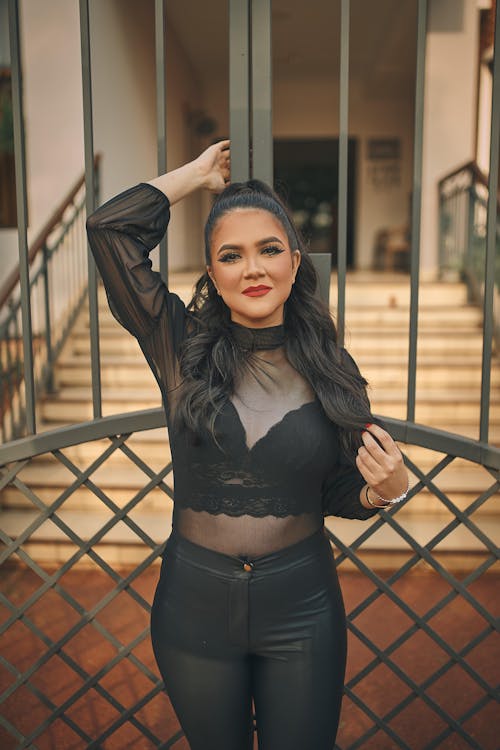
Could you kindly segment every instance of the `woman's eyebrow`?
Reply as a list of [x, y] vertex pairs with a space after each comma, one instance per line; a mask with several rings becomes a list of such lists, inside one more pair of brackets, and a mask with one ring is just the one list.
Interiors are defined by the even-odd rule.
[[264, 239], [258, 241], [257, 245], [262, 245], [266, 244], [270, 242], [279, 242], [280, 244], [284, 244], [282, 240], [279, 238], [275, 236], [271, 236]]
[[[239, 244], [232, 243], [228, 243], [221, 246], [217, 252], [217, 255], [226, 250], [241, 250], [243, 246]], [[270, 236], [258, 241], [256, 244], [260, 246], [267, 244], [270, 242], [277, 242], [283, 245], [285, 244], [281, 239], [275, 236]]]

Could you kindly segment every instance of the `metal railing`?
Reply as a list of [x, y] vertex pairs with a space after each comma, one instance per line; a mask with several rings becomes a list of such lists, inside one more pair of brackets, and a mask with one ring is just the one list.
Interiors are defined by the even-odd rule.
[[[439, 245], [441, 278], [445, 278], [449, 275], [455, 275], [466, 282], [470, 301], [483, 307], [485, 299], [485, 267], [488, 211], [488, 181], [475, 162], [468, 162], [441, 179], [438, 186], [439, 194]], [[494, 261], [493, 318], [493, 334], [496, 346], [496, 351], [500, 353], [500, 219], [497, 218]]]
[[[53, 390], [53, 371], [54, 365], [85, 299], [87, 291], [87, 254], [85, 224], [85, 195], [84, 176], [82, 175], [55, 211], [30, 247], [28, 259], [30, 270], [29, 291], [31, 306], [34, 380], [37, 397]], [[24, 375], [24, 361], [20, 278], [19, 267], [15, 267], [0, 290], [0, 439], [1, 443], [26, 435], [26, 395]], [[99, 158], [96, 157], [94, 171], [97, 191]]]
[[[157, 748], [172, 748], [182, 735], [165, 695], [161, 696], [163, 685], [141, 644], [149, 643], [150, 602], [140, 581], [163, 549], [162, 533], [142, 527], [139, 511], [155, 491], [163, 499], [165, 514], [172, 506], [171, 460], [168, 454], [154, 470], [139, 443], [133, 443], [137, 433], [166, 425], [162, 409], [111, 417], [13, 442], [3, 450], [4, 466], [0, 468], [0, 490], [7, 489], [30, 507], [29, 520], [14, 539], [0, 530], [3, 547], [0, 564], [17, 557], [31, 576], [27, 592], [0, 593], [0, 600], [8, 614], [0, 628], [5, 644], [15, 641], [19, 624], [41, 644], [27, 663], [13, 647], [0, 662], [12, 679], [0, 697], [5, 706], [24, 689], [47, 714], [40, 721], [35, 713], [20, 732], [10, 717], [9, 707], [0, 721], [17, 743], [17, 749], [36, 748], [39, 740], [49, 741], [55, 723], [63, 722], [84, 747], [100, 750], [110, 738], [114, 741], [129, 723]], [[361, 572], [371, 584], [369, 593], [359, 597], [347, 613], [350, 636], [365, 649], [364, 663], [350, 677], [345, 685], [346, 712], [358, 711], [358, 720], [342, 722], [337, 747], [344, 750], [360, 749], [378, 732], [383, 741], [380, 746], [410, 750], [417, 748], [401, 728], [412, 710], [418, 723], [423, 704], [431, 728], [426, 750], [438, 749], [450, 736], [466, 748], [485, 749], [466, 723], [496, 701], [497, 680], [484, 675], [470, 660], [476, 649], [487, 647], [496, 629], [495, 616], [474, 586], [498, 561], [498, 548], [485, 531], [480, 513], [500, 492], [500, 451], [461, 437], [385, 418], [394, 439], [435, 452], [432, 468], [422, 468], [404, 453], [405, 463], [415, 479], [406, 502], [363, 525], [363, 530], [348, 543], [341, 532], [328, 532], [336, 550], [336, 563], [342, 580], [344, 570]], [[491, 475], [486, 487], [461, 506], [440, 488], [442, 475], [454, 460], [482, 464]], [[408, 529], [404, 507], [422, 494], [431, 496], [446, 515], [438, 531], [424, 543], [417, 542]], [[385, 523], [408, 545], [403, 564], [396, 563], [384, 575], [364, 559], [364, 551]], [[133, 464], [142, 474], [140, 485], [126, 501], [114, 499], [94, 479], [97, 471], [117, 459]], [[46, 523], [54, 524], [70, 548], [63, 563], [50, 573], [36, 558], [30, 546]], [[477, 551], [464, 577], [449, 569], [445, 556], [439, 556], [440, 545], [460, 526], [475, 538]], [[107, 558], [106, 537], [121, 525], [144, 551], [140, 564], [119, 569]], [[69, 574], [85, 560], [104, 575], [106, 592], [92, 597], [92, 606], [84, 607]], [[68, 473], [67, 482], [48, 500], [43, 498], [30, 466], [37, 456], [53, 467], [64, 466]], [[86, 534], [68, 510], [82, 489], [92, 496], [106, 517]], [[473, 625], [460, 640], [445, 637], [437, 619], [451, 612], [458, 601], [475, 615]], [[443, 705], [435, 690], [450, 674], [472, 696], [467, 707]], [[90, 728], [74, 717], [79, 701], [93, 690], [99, 696], [102, 713], [108, 717], [103, 726], [96, 720]], [[50, 663], [58, 675], [62, 667], [51, 661], [55, 657], [65, 668], [65, 699], [56, 703], [49, 692], [39, 688], [39, 678]], [[53, 595], [53, 615], [62, 610], [69, 624], [59, 635], [48, 635], [37, 616], [37, 608]], [[418, 609], [404, 583], [424, 565], [437, 577], [439, 596], [425, 582]], [[414, 668], [400, 666], [405, 647], [418, 652], [422, 636], [431, 652], [424, 677]], [[109, 676], [120, 665], [126, 670], [127, 680], [135, 685], [134, 700], [126, 704], [110, 686]], [[86, 639], [110, 655], [103, 663], [89, 666], [83, 657], [79, 639], [88, 627], [93, 633]], [[169, 737], [144, 710], [159, 700], [164, 724], [175, 725]], [[387, 688], [378, 707], [365, 695], [380, 694], [380, 667], [386, 668], [385, 685], [396, 679], [401, 688]], [[83, 465], [70, 452], [71, 446], [86, 447], [95, 441], [94, 458]], [[372, 619], [365, 620], [371, 607], [378, 607], [387, 642], [382, 645]], [[123, 639], [123, 621], [135, 624]]]

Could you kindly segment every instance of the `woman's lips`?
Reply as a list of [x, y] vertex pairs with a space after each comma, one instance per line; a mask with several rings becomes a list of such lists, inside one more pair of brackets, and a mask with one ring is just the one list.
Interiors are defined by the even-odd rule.
[[272, 288], [264, 286], [260, 286], [258, 287], [250, 287], [243, 291], [243, 294], [254, 297], [258, 296], [262, 296], [268, 293]]

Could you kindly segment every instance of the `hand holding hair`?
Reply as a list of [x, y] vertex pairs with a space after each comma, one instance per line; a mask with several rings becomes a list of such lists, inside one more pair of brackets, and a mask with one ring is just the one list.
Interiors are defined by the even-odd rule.
[[230, 180], [230, 140], [224, 140], [211, 145], [206, 149], [194, 160], [174, 170], [168, 172], [147, 182], [168, 196], [170, 206], [181, 200], [198, 189], [203, 188], [219, 194]]
[[225, 140], [216, 143], [206, 149], [195, 161], [195, 163], [203, 177], [204, 182], [203, 187], [215, 193], [220, 193], [230, 181], [230, 140]]
[[374, 503], [367, 497], [368, 489], [361, 494], [362, 502], [365, 507], [384, 507], [384, 501], [387, 506], [390, 500], [404, 495], [408, 490], [408, 475], [401, 451], [389, 433], [377, 424], [366, 425], [366, 430], [362, 432], [362, 438], [364, 445], [359, 448], [356, 458], [356, 465], [369, 486], [377, 496]]

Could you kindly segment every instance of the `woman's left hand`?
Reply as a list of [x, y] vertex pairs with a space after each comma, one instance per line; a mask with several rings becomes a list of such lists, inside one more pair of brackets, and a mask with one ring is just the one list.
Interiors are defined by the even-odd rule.
[[386, 430], [376, 424], [370, 424], [361, 435], [364, 445], [359, 447], [356, 459], [356, 464], [363, 477], [376, 494], [387, 500], [397, 497], [406, 491], [408, 482], [408, 475], [401, 452], [393, 439]]

